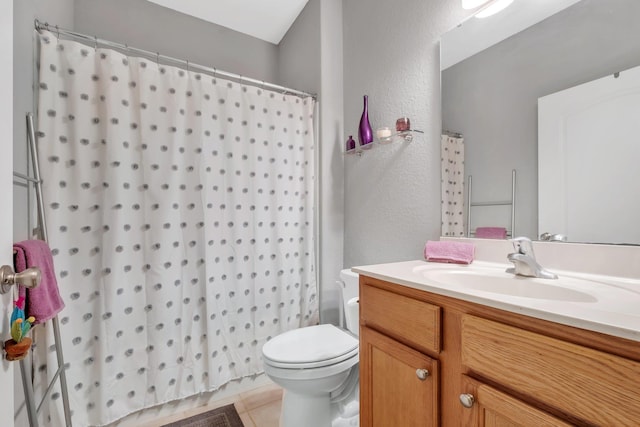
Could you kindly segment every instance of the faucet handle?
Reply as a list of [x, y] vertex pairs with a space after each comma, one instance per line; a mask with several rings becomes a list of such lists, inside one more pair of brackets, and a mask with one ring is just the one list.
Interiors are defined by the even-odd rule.
[[514, 249], [517, 253], [530, 256], [535, 258], [532, 241], [526, 237], [517, 237], [510, 240], [512, 242]]

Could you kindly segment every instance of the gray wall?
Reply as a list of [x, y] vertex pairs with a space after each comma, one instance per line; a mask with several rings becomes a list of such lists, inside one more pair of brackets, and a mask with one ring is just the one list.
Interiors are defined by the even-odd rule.
[[373, 128], [384, 126], [394, 127], [397, 117], [408, 116], [412, 121], [412, 127], [426, 131], [416, 136], [413, 142], [377, 146], [360, 157], [348, 155], [345, 159], [345, 243], [344, 266], [423, 258], [424, 243], [429, 239], [438, 239], [441, 230], [440, 199], [440, 130], [441, 126], [440, 101], [439, 36], [462, 21], [467, 12], [461, 9], [459, 0], [404, 0], [400, 1], [374, 0], [348, 0], [344, 2], [344, 61], [345, 139], [350, 134], [356, 136], [362, 109], [362, 95], [369, 94], [369, 116]]
[[342, 73], [343, 65], [341, 25], [335, 25], [342, 22], [342, 0], [310, 0], [292, 27], [287, 33], [279, 46], [279, 77], [290, 86], [318, 94], [320, 102], [315, 114], [319, 114], [319, 136], [317, 146], [319, 151], [318, 188], [319, 229], [318, 238], [319, 247], [320, 315], [323, 322], [337, 323], [339, 302], [338, 289], [335, 285], [339, 272], [343, 267], [343, 214], [344, 210], [343, 195], [343, 157], [340, 149], [343, 130], [343, 98]]
[[288, 82], [288, 86], [312, 93], [319, 93], [321, 86], [321, 0], [310, 0], [281, 41], [278, 47], [278, 60], [279, 80]]
[[343, 34], [341, 27], [343, 13], [342, 0], [313, 0], [321, 2], [321, 52], [320, 59], [321, 71], [320, 112], [320, 189], [319, 210], [321, 220], [319, 232], [320, 254], [320, 270], [321, 286], [324, 298], [321, 302], [323, 321], [335, 323], [336, 306], [339, 301], [335, 284], [338, 277], [339, 270], [343, 268], [344, 232], [344, 167], [341, 143], [344, 131], [343, 76]]
[[265, 81], [279, 83], [277, 71], [277, 46], [272, 44], [196, 18], [176, 12], [145, 0], [75, 0], [75, 13], [74, 26], [77, 31], [143, 49], [190, 61], [199, 64], [218, 68], [222, 70]]
[[[534, 238], [538, 235], [537, 224], [537, 98], [640, 64], [640, 26], [636, 23], [640, 12], [640, 3], [636, 0], [583, 0], [534, 26], [445, 70], [442, 79], [443, 103], [443, 128], [464, 133], [465, 140], [465, 166], [467, 175], [473, 175], [473, 201], [505, 200], [510, 197], [511, 169], [516, 169], [518, 174], [516, 202], [516, 233]], [[486, 208], [474, 208], [473, 217], [488, 213]], [[487, 223], [488, 218], [482, 225], [502, 225]]]

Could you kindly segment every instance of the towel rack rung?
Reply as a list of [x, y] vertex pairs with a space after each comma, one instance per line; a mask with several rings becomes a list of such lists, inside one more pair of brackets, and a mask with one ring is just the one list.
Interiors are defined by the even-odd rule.
[[497, 201], [495, 202], [474, 202], [469, 206], [497, 206], [508, 205], [512, 205], [512, 201]]

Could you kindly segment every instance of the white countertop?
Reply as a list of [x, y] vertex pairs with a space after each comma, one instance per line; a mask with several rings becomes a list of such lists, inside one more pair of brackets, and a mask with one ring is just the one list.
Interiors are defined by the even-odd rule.
[[[470, 265], [445, 264], [416, 260], [411, 261], [352, 267], [354, 272], [401, 285], [545, 320], [633, 340], [640, 341], [640, 280], [609, 276], [587, 274], [558, 270], [552, 270], [561, 278], [557, 280], [524, 278], [503, 272], [512, 265], [479, 261], [475, 261]], [[513, 278], [513, 290], [493, 292], [476, 288], [471, 283], [474, 275], [482, 275], [486, 273], [489, 279], [481, 279], [487, 283], [493, 280], [509, 287]], [[545, 297], [545, 289], [559, 291], [557, 295], [563, 295], [567, 290], [567, 298], [555, 298], [552, 291]], [[464, 284], [454, 279], [462, 275], [466, 276]], [[520, 296], [519, 289], [525, 290]], [[572, 295], [584, 297], [571, 298]]]

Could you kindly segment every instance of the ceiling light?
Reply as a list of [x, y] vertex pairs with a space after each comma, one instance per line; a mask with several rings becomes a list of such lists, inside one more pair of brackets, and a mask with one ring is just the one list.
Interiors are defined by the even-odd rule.
[[495, 1], [475, 15], [476, 18], [485, 18], [495, 14], [501, 11], [510, 5], [514, 0], [495, 0]]
[[462, 5], [463, 9], [474, 9], [485, 4], [489, 3], [489, 0], [462, 0]]

